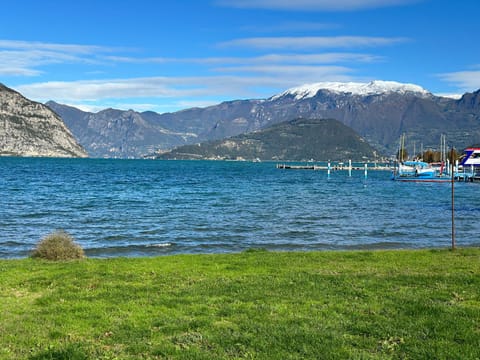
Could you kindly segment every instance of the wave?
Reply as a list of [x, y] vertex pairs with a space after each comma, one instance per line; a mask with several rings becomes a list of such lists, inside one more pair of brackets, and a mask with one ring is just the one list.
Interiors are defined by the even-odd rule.
[[173, 246], [175, 244], [168, 242], [164, 243], [161, 243], [145, 245], [147, 247], [156, 247], [160, 248], [169, 247]]
[[88, 257], [107, 257], [130, 256], [152, 256], [164, 254], [168, 254], [172, 253], [172, 249], [175, 243], [167, 242], [164, 243], [146, 244], [132, 244], [108, 246], [100, 246], [96, 247], [84, 248], [85, 252]]

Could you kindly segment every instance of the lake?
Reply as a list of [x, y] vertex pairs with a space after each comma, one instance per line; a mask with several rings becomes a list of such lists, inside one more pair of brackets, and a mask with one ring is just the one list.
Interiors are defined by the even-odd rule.
[[[333, 171], [329, 179], [325, 170], [280, 170], [271, 162], [183, 161], [18, 158], [0, 158], [0, 258], [25, 258], [41, 238], [58, 229], [63, 229], [72, 235], [90, 257], [135, 256], [152, 256], [185, 253], [212, 253], [237, 252], [252, 248], [261, 248], [281, 251], [316, 250], [428, 248], [450, 247], [451, 242], [451, 183], [404, 183], [391, 181], [389, 171], [369, 171], [366, 179], [362, 170], [353, 171], [350, 178], [347, 171]], [[455, 219], [457, 246], [480, 246], [480, 183], [455, 183]]]

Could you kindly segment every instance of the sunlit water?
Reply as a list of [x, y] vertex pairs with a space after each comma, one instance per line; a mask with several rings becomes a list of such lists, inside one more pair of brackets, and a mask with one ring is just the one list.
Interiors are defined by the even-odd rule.
[[[0, 258], [26, 257], [42, 237], [57, 229], [68, 231], [86, 251], [87, 255], [96, 257], [161, 255], [184, 253], [207, 253], [236, 252], [251, 248], [279, 250], [376, 249], [449, 247], [451, 242], [451, 184], [403, 183], [391, 181], [389, 171], [370, 171], [366, 180], [363, 171], [353, 171], [351, 178], [346, 171], [335, 171], [328, 179], [326, 171], [300, 170], [280, 170], [270, 163], [186, 161], [0, 158]], [[480, 246], [480, 183], [455, 183], [455, 221], [457, 246]]]

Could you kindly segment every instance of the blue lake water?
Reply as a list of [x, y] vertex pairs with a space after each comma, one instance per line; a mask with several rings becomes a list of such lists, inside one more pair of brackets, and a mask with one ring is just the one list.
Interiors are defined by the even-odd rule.
[[[119, 256], [151, 256], [184, 253], [207, 253], [236, 252], [251, 248], [264, 248], [272, 250], [384, 249], [449, 247], [451, 243], [451, 184], [403, 183], [391, 181], [389, 171], [370, 171], [366, 180], [363, 171], [353, 171], [351, 178], [346, 171], [336, 171], [328, 178], [325, 171], [276, 169], [275, 163], [74, 159], [0, 158], [0, 258], [26, 257], [41, 238], [57, 229], [65, 229], [85, 249], [88, 256], [102, 257]], [[480, 246], [480, 183], [455, 183], [455, 219], [457, 244], [461, 247]]]

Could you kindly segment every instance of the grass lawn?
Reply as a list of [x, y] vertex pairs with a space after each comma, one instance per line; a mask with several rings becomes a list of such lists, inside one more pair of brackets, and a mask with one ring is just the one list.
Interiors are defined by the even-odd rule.
[[48, 262], [30, 259], [14, 260], [0, 260], [0, 359], [309, 359], [480, 359], [480, 249], [469, 248], [455, 251], [441, 250], [378, 251], [283, 253], [260, 251], [248, 251], [240, 254], [190, 255], [144, 258], [90, 259], [70, 262]]

